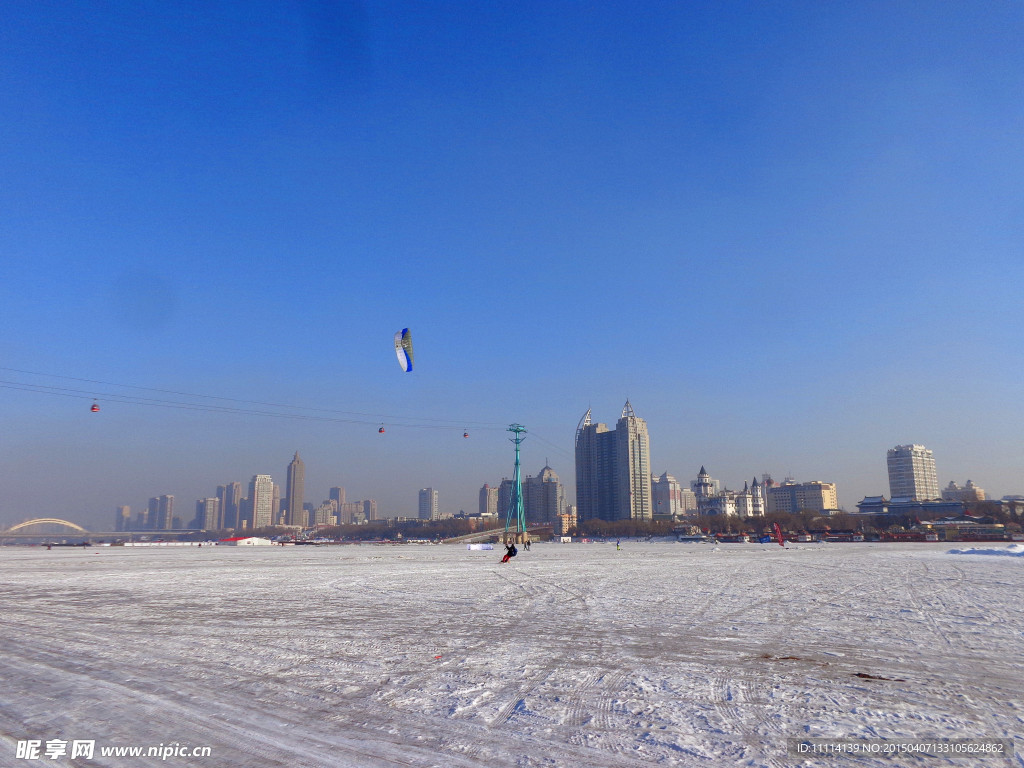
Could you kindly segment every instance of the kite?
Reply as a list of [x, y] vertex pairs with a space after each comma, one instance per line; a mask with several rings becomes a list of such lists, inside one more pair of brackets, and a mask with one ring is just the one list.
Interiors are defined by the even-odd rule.
[[399, 364], [405, 372], [411, 372], [413, 368], [413, 347], [409, 328], [405, 328], [395, 334], [394, 339], [395, 350]]

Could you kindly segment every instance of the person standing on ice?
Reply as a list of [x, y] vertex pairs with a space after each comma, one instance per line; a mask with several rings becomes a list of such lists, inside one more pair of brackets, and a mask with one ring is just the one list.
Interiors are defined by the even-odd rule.
[[507, 550], [501, 561], [503, 563], [508, 562], [510, 558], [517, 555], [517, 550], [515, 546], [514, 542], [510, 541], [509, 543], [505, 545]]

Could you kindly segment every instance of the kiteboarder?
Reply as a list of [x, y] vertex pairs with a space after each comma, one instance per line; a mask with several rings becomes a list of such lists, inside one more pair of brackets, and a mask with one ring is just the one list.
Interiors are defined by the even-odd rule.
[[510, 541], [509, 543], [505, 545], [507, 550], [501, 561], [503, 563], [508, 562], [510, 558], [516, 556], [518, 552], [515, 546], [514, 542]]

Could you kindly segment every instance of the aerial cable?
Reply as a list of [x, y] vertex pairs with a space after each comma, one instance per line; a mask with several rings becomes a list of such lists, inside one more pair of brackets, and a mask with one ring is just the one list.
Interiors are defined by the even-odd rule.
[[569, 459], [575, 460], [575, 455], [561, 446], [545, 438], [534, 431], [529, 434], [531, 434], [533, 438], [542, 442]]
[[[136, 385], [18, 369], [0, 366], [0, 370], [79, 382], [174, 395], [185, 397], [215, 400], [274, 408], [281, 408], [318, 413], [336, 414], [367, 417], [369, 421], [352, 419], [352, 423], [378, 423], [382, 418], [391, 421], [434, 422], [453, 427], [474, 426], [485, 429], [505, 430], [506, 425], [495, 422], [482, 422], [453, 419], [443, 419], [347, 411], [252, 400], [140, 386]], [[2, 382], [8, 384], [15, 384], [27, 387], [47, 387], [47, 385], [18, 382]], [[134, 397], [130, 395], [118, 395], [127, 398]], [[145, 401], [151, 398], [138, 398]], [[134, 402], [127, 399], [122, 402]]]
[[[234, 407], [207, 403], [193, 403], [153, 398], [138, 397], [111, 392], [99, 392], [92, 390], [81, 390], [43, 385], [26, 384], [22, 382], [0, 381], [0, 388], [96, 401], [99, 396], [107, 402], [249, 416], [260, 416], [322, 422], [356, 424], [381, 424], [380, 415], [374, 419], [340, 418], [342, 417]], [[386, 423], [395, 427], [457, 431], [456, 425], [464, 422], [451, 421], [447, 423], [421, 423], [427, 421], [440, 422], [440, 420], [423, 419], [419, 423], [411, 417], [385, 417]], [[496, 430], [500, 428], [484, 424], [475, 428], [486, 430]]]
[[[507, 431], [507, 424], [490, 422], [392, 415], [295, 405], [173, 390], [20, 369], [0, 366], [0, 370], [61, 380], [155, 393], [216, 402], [192, 402], [112, 391], [101, 391], [10, 380], [0, 380], [0, 388], [59, 396], [92, 400], [101, 398], [106, 402], [248, 416], [257, 416], [334, 423], [357, 424], [406, 428], [461, 431], [465, 437], [471, 429], [489, 431]], [[535, 432], [531, 432], [532, 436], [571, 460], [575, 457], [571, 452]], [[253, 408], [239, 406], [259, 406]]]

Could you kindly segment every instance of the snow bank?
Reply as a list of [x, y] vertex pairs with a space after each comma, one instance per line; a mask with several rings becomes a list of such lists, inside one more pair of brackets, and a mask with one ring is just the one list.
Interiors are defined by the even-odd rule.
[[1014, 544], [1004, 548], [995, 549], [991, 548], [979, 548], [975, 547], [964, 549], [951, 549], [948, 554], [989, 555], [1019, 557], [1024, 557], [1024, 544]]

